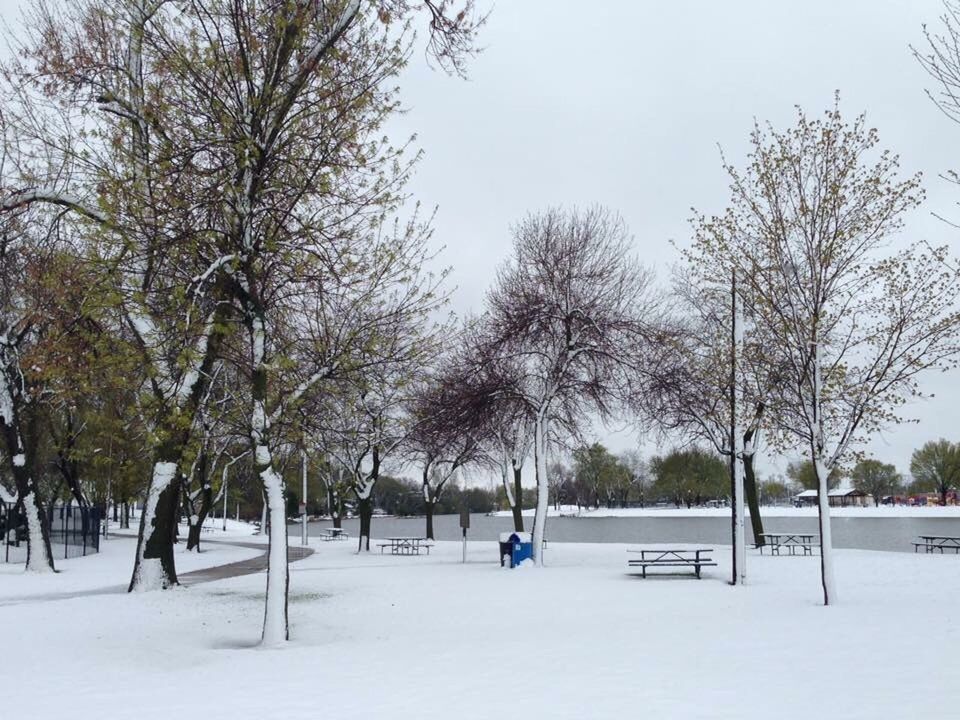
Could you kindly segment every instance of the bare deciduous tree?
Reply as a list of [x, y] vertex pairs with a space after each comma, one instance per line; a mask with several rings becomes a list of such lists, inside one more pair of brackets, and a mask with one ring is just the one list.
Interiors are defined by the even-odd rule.
[[628, 230], [620, 217], [598, 206], [584, 211], [564, 212], [556, 208], [527, 218], [514, 229], [514, 258], [500, 271], [495, 285], [488, 295], [489, 319], [492, 329], [491, 353], [502, 355], [510, 372], [503, 375], [510, 394], [522, 402], [532, 418], [535, 471], [538, 491], [533, 533], [533, 547], [536, 563], [542, 564], [541, 550], [549, 501], [546, 455], [551, 423], [574, 427], [591, 411], [607, 417], [619, 409], [630, 388], [645, 371], [650, 337], [658, 333], [659, 305], [651, 289], [651, 276], [630, 256]]

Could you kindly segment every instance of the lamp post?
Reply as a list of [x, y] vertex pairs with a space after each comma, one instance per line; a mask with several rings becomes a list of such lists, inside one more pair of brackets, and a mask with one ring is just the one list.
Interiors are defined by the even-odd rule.
[[301, 519], [301, 544], [304, 546], [308, 545], [307, 512], [307, 463], [306, 442], [304, 437], [304, 442], [301, 451], [302, 478]]

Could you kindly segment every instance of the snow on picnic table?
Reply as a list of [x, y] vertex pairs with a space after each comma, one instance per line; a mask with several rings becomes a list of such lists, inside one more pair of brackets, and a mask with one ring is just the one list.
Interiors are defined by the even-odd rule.
[[627, 545], [550, 543], [544, 568], [500, 569], [496, 542], [470, 543], [468, 565], [459, 564], [460, 543], [439, 542], [430, 556], [357, 555], [346, 544], [315, 543], [316, 554], [291, 566], [291, 642], [281, 650], [255, 650], [263, 614], [264, 575], [260, 574], [173, 591], [6, 606], [6, 656], [18, 661], [3, 668], [10, 717], [61, 718], [80, 707], [133, 708], [139, 720], [194, 715], [215, 718], [311, 717], [438, 720], [485, 718], [723, 718], [781, 720], [956, 717], [960, 699], [955, 660], [960, 632], [952, 608], [960, 590], [960, 556], [837, 550], [840, 605], [820, 607], [819, 557], [748, 556], [748, 587], [729, 587], [729, 548], [715, 547], [719, 567], [704, 569], [704, 577], [638, 578], [627, 574]]

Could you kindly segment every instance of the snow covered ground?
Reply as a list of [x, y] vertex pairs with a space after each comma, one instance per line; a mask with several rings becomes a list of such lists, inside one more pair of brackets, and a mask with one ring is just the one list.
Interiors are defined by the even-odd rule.
[[[65, 559], [55, 558], [56, 573], [25, 573], [23, 563], [0, 563], [0, 606], [16, 599], [37, 596], [88, 592], [110, 588], [125, 591], [130, 581], [133, 565], [136, 540], [129, 530], [121, 534], [112, 534], [108, 540], [101, 540], [100, 552], [83, 557]], [[204, 541], [226, 539], [206, 532], [201, 540], [200, 553], [185, 551], [185, 542], [178, 545], [176, 551], [176, 562], [178, 574], [244, 560], [260, 555], [263, 551]]]
[[[715, 508], [700, 507], [686, 508], [664, 507], [579, 509], [574, 505], [562, 505], [558, 510], [551, 506], [548, 516], [612, 517], [730, 517], [730, 509], [721, 507]], [[878, 507], [840, 507], [830, 508], [831, 516], [875, 518], [879, 517], [902, 518], [953, 518], [960, 519], [960, 506], [882, 506]], [[817, 517], [817, 507], [762, 506], [760, 514], [764, 517]], [[511, 511], [498, 511], [495, 515], [503, 517], [512, 517]], [[534, 513], [533, 509], [523, 510], [523, 516], [532, 517]]]
[[[960, 590], [960, 556], [837, 550], [840, 604], [821, 608], [817, 557], [749, 557], [749, 587], [727, 586], [729, 548], [716, 548], [720, 567], [705, 569], [703, 581], [685, 577], [639, 579], [626, 574], [626, 545], [551, 543], [545, 568], [500, 569], [495, 543], [471, 543], [468, 564], [461, 565], [459, 543], [439, 543], [430, 556], [355, 555], [350, 543], [317, 543], [315, 555], [291, 566], [291, 641], [284, 649], [256, 650], [263, 613], [263, 573], [166, 592], [78, 597], [63, 601], [12, 603], [2, 608], [5, 649], [0, 663], [5, 717], [62, 718], [81, 708], [123, 708], [141, 720], [196, 715], [207, 718], [329, 717], [338, 719], [609, 718], [865, 719], [958, 717], [960, 698], [956, 677], [960, 621], [952, 610]], [[63, 579], [99, 573], [112, 561], [125, 582], [133, 552], [118, 541], [100, 557], [75, 561]], [[0, 595], [9, 595], [35, 578], [0, 574]]]

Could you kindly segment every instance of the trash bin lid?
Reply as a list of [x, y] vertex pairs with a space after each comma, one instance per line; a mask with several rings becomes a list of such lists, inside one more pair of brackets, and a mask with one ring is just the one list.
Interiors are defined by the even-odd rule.
[[530, 533], [522, 532], [508, 532], [504, 533], [501, 533], [499, 537], [499, 541], [505, 543], [513, 543], [517, 542], [528, 543], [532, 542], [532, 537]]

